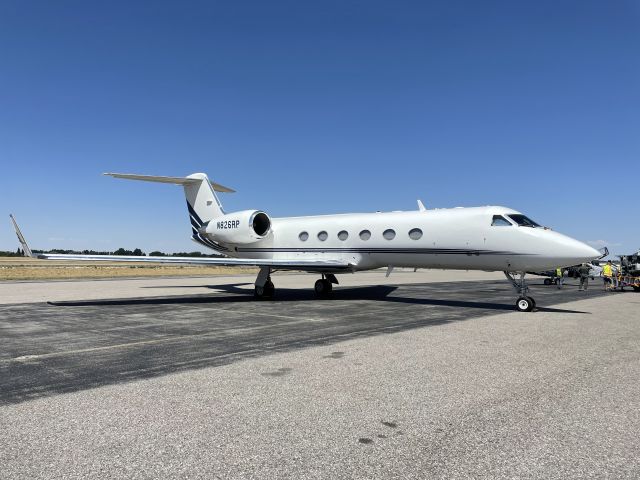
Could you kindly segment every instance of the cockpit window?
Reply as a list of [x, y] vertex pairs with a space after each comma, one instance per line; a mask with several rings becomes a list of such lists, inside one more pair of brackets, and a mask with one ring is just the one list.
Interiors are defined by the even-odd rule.
[[534, 227], [540, 227], [540, 225], [535, 222], [524, 215], [520, 214], [511, 214], [507, 216], [516, 222], [519, 226]]
[[506, 219], [503, 216], [499, 215], [494, 215], [493, 218], [491, 225], [494, 226], [511, 226], [512, 224]]

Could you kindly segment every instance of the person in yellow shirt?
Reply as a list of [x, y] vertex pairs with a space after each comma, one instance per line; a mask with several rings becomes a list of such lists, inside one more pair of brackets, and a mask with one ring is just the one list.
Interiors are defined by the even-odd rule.
[[564, 278], [563, 273], [564, 273], [562, 268], [558, 267], [555, 272], [556, 278], [557, 289], [562, 289], [563, 287]]
[[613, 267], [610, 259], [603, 267], [602, 272], [603, 279], [604, 283], [604, 288], [606, 292], [612, 290]]

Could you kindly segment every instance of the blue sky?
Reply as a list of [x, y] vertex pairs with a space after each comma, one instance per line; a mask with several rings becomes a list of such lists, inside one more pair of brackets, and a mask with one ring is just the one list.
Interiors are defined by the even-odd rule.
[[[414, 209], [418, 197], [430, 208], [495, 204], [516, 207], [541, 223], [585, 241], [605, 241], [617, 254], [640, 248], [637, 199], [640, 156], [640, 5], [637, 1], [435, 2], [326, 1], [322, 2], [28, 2], [8, 0], [0, 4], [0, 212], [14, 213], [34, 248], [57, 248], [195, 250], [180, 187], [115, 180], [100, 175], [107, 171], [179, 176], [199, 171], [239, 192], [221, 196], [227, 211], [254, 208], [279, 216], [358, 211]], [[0, 250], [17, 248], [8, 217], [0, 233]]]

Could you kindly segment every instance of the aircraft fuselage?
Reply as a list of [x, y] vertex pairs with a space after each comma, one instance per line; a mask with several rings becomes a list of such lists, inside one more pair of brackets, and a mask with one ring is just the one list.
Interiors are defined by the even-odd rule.
[[389, 266], [402, 267], [492, 270], [501, 271], [530, 271], [573, 265], [599, 254], [592, 247], [547, 228], [520, 226], [514, 223], [502, 226], [492, 225], [493, 217], [520, 213], [506, 207], [474, 207], [418, 211], [348, 214], [279, 218], [273, 218], [270, 234], [260, 241], [244, 245], [222, 244], [229, 249], [227, 254], [235, 257], [286, 260], [341, 260], [354, 266], [354, 270], [365, 270]]

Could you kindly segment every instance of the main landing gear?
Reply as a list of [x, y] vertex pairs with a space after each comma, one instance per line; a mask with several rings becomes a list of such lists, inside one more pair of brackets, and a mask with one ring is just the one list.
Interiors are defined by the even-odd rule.
[[254, 292], [254, 296], [259, 299], [270, 299], [274, 297], [275, 293], [275, 287], [272, 281], [270, 276], [271, 270], [269, 267], [262, 267], [257, 277], [255, 284]]
[[[255, 281], [254, 294], [255, 298], [260, 299], [272, 299], [275, 294], [275, 287], [271, 279], [270, 274], [272, 271], [270, 267], [262, 267]], [[322, 298], [322, 299], [330, 297], [333, 284], [338, 284], [338, 281], [334, 274], [322, 274], [322, 278], [316, 281], [314, 288], [317, 298]]]
[[268, 299], [272, 298], [275, 294], [275, 287], [269, 276], [268, 279], [263, 286], [255, 286], [254, 292], [254, 296], [261, 299]]
[[520, 279], [516, 281], [515, 275], [509, 272], [503, 271], [506, 277], [519, 295], [519, 296], [516, 302], [516, 310], [523, 312], [531, 312], [536, 306], [535, 300], [531, 297], [527, 295], [529, 289], [525, 281], [525, 272], [520, 272]]
[[[319, 279], [315, 282], [314, 289], [315, 293], [318, 298], [327, 298], [331, 295], [332, 289], [332, 283], [339, 283], [335, 277], [332, 273], [327, 275], [323, 274], [321, 279]], [[330, 277], [332, 278], [325, 278]]]

